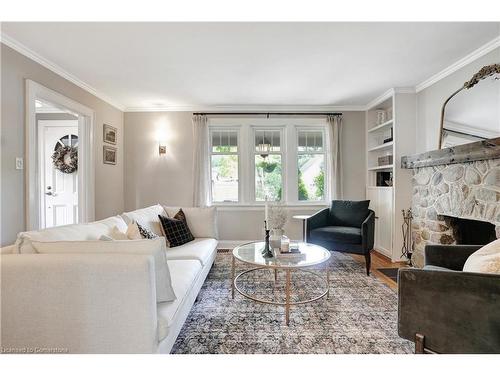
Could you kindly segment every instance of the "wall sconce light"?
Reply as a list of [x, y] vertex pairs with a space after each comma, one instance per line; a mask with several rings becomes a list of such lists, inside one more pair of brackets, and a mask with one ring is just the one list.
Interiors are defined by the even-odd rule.
[[164, 141], [160, 141], [159, 144], [159, 153], [160, 157], [161, 155], [165, 155], [166, 153], [166, 145]]

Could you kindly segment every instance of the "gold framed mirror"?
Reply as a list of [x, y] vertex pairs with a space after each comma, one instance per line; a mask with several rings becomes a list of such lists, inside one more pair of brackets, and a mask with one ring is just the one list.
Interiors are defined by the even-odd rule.
[[500, 64], [492, 64], [482, 68], [468, 81], [461, 87], [449, 96], [444, 103], [441, 110], [441, 116], [439, 140], [439, 149], [500, 137]]

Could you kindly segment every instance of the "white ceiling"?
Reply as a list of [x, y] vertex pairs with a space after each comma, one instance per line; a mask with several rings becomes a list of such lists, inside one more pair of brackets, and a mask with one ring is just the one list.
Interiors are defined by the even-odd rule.
[[2, 23], [2, 32], [36, 54], [56, 65], [124, 109], [160, 107], [182, 108], [224, 106], [362, 106], [391, 87], [413, 87], [500, 35], [500, 23], [229, 23]]

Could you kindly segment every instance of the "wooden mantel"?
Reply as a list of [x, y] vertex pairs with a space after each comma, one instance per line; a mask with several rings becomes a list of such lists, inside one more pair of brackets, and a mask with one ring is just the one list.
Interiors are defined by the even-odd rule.
[[409, 156], [403, 156], [401, 159], [401, 168], [409, 169], [448, 164], [452, 164], [469, 162], [481, 160], [500, 158], [500, 137], [457, 146], [423, 153]]

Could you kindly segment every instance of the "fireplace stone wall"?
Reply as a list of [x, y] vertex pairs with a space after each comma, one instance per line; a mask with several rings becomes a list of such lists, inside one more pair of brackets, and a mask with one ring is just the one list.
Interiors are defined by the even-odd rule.
[[446, 223], [442, 215], [490, 222], [496, 226], [496, 237], [500, 239], [500, 159], [491, 159], [466, 163], [442, 165], [417, 168], [413, 170], [413, 187], [412, 210], [414, 218], [412, 225], [412, 238], [414, 242], [414, 264], [418, 267], [422, 267], [424, 262], [424, 248], [426, 244], [454, 244], [455, 240], [452, 229]]

